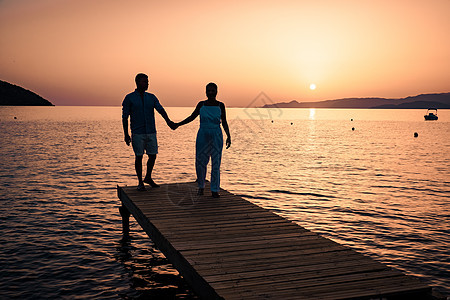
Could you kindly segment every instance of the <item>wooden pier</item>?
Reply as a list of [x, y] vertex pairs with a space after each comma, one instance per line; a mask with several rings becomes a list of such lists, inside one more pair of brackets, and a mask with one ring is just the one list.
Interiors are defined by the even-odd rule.
[[124, 233], [127, 234], [129, 213], [131, 213], [156, 245], [186, 280], [199, 297], [206, 299], [404, 299], [428, 299], [432, 289], [414, 277], [405, 275], [399, 271], [384, 265], [347, 247], [327, 239], [273, 213], [222, 189], [220, 198], [212, 198], [207, 187], [204, 196], [197, 196], [196, 183], [163, 184], [160, 188], [140, 192], [134, 187], [117, 187], [119, 197], [123, 205], [121, 209], [124, 225]]

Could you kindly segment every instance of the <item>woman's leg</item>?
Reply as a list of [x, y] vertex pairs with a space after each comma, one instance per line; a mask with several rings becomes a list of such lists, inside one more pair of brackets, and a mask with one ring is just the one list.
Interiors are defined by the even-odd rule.
[[206, 172], [211, 150], [211, 143], [208, 141], [206, 133], [204, 130], [200, 129], [198, 132], [196, 142], [196, 160], [195, 162], [197, 178], [198, 186], [199, 188], [204, 189], [205, 185]]
[[211, 192], [219, 192], [220, 188], [220, 170], [221, 160], [223, 145], [223, 137], [221, 129], [217, 130], [212, 138], [211, 157]]

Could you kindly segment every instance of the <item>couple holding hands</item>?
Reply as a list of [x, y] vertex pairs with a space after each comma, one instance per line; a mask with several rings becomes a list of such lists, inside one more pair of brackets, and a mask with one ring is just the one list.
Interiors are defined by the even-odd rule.
[[[191, 115], [179, 123], [175, 123], [170, 120], [166, 112], [155, 95], [147, 92], [149, 83], [147, 74], [140, 73], [135, 76], [136, 90], [126, 96], [122, 104], [122, 121], [124, 133], [124, 140], [128, 146], [131, 142], [135, 156], [135, 168], [139, 183], [138, 190], [145, 191], [144, 182], [155, 188], [160, 187], [151, 178], [158, 150], [154, 112], [155, 108], [165, 120], [170, 128], [174, 130], [181, 126], [189, 123], [200, 115], [200, 126], [196, 140], [196, 158], [195, 163], [198, 187], [198, 195], [204, 194], [207, 165], [211, 157], [211, 188], [212, 196], [216, 198], [220, 197], [219, 193], [220, 187], [220, 168], [223, 144], [223, 137], [220, 125], [221, 123], [227, 136], [226, 143], [226, 148], [231, 147], [231, 138], [226, 117], [225, 105], [216, 99], [217, 91], [217, 86], [214, 82], [207, 84], [206, 89], [207, 100], [200, 101]], [[146, 176], [142, 180], [142, 165], [144, 150], [148, 156]], [[128, 117], [130, 116], [131, 138], [128, 131]]]

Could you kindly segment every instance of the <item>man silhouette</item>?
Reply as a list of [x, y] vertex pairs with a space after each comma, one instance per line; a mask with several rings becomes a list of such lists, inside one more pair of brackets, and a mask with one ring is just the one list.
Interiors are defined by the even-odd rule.
[[[145, 191], [144, 182], [155, 188], [160, 187], [152, 180], [152, 172], [158, 151], [154, 110], [156, 109], [165, 120], [169, 127], [173, 129], [175, 125], [169, 118], [166, 112], [154, 94], [145, 92], [149, 87], [148, 75], [140, 73], [135, 76], [136, 87], [135, 91], [125, 96], [122, 105], [122, 121], [124, 133], [124, 141], [129, 146], [131, 142], [135, 156], [135, 168], [138, 179], [138, 191]], [[144, 150], [148, 156], [146, 177], [142, 180], [142, 165]], [[128, 117], [130, 116], [131, 138], [128, 132]]]

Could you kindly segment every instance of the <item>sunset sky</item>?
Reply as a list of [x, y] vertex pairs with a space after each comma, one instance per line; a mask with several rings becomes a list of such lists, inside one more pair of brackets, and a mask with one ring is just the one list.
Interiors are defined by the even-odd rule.
[[290, 101], [314, 101], [350, 97], [390, 97], [397, 98], [425, 93], [450, 91], [450, 0], [326, 0], [226, 1], [60, 0], [0, 0], [0, 79], [32, 90], [57, 105], [120, 105], [126, 93], [135, 90], [134, 76], [141, 71], [150, 76], [149, 91], [155, 94], [164, 106], [193, 106], [204, 97], [205, 85], [212, 80], [220, 87], [218, 98], [230, 106], [259, 105], [252, 101], [263, 91], [273, 102]]

